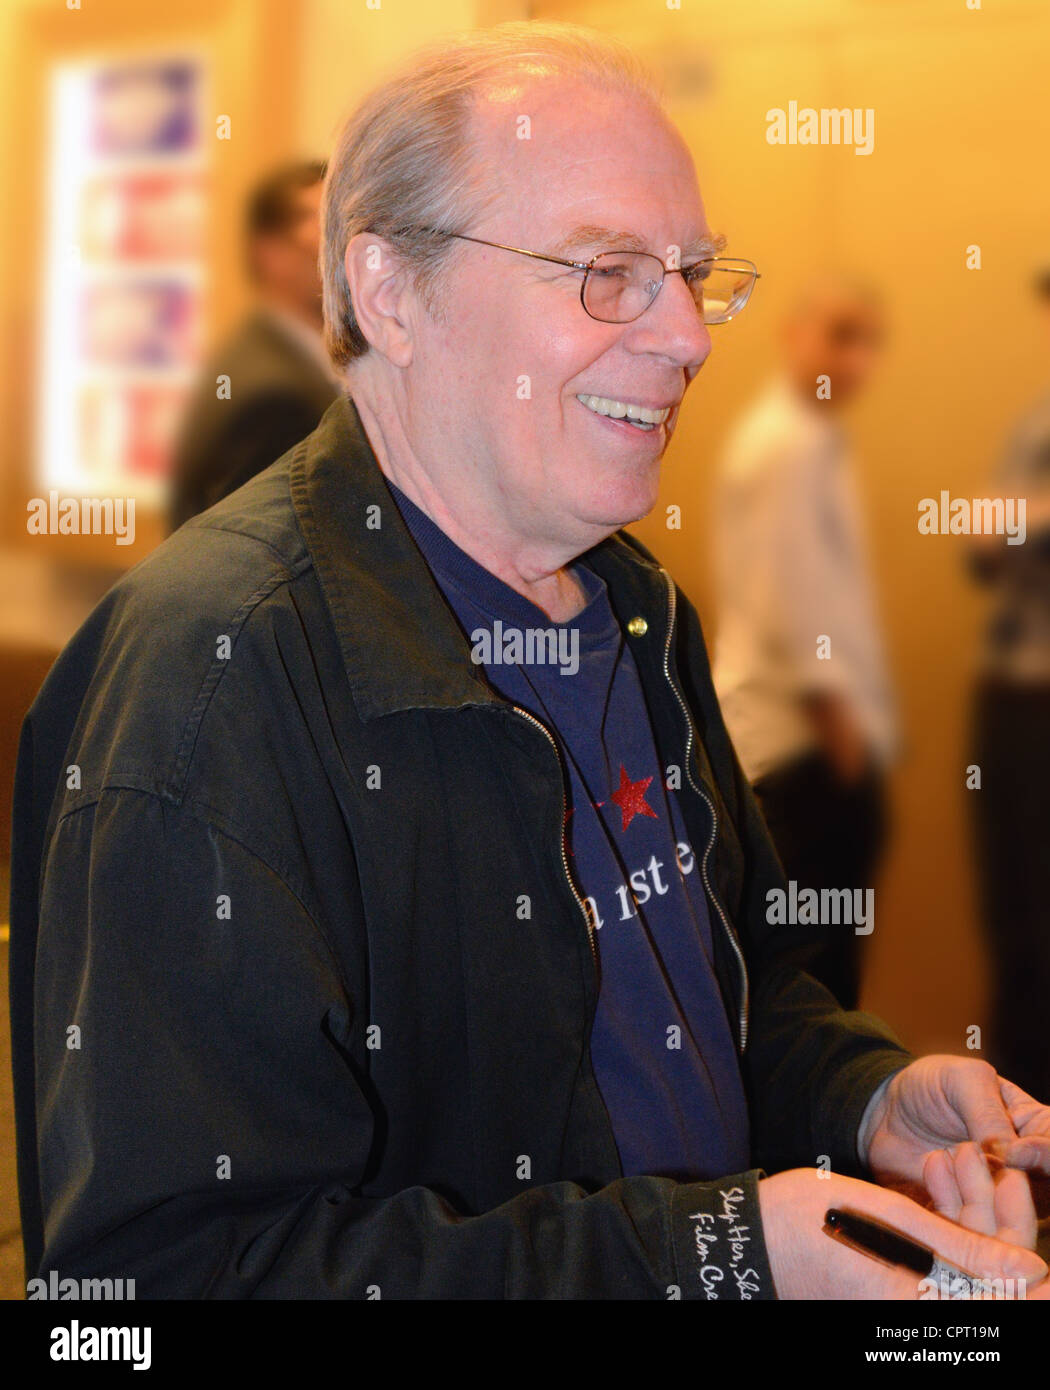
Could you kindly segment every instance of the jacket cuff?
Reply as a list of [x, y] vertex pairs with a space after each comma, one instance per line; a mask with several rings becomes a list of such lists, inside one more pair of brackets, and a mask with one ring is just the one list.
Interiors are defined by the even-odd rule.
[[902, 1050], [896, 1053], [876, 1053], [858, 1062], [850, 1093], [836, 1102], [835, 1121], [836, 1136], [829, 1147], [833, 1170], [849, 1176], [869, 1177], [867, 1154], [861, 1152], [861, 1130], [869, 1105], [876, 1093], [896, 1075], [916, 1059]]
[[765, 1173], [758, 1169], [708, 1182], [679, 1185], [673, 1194], [671, 1211], [672, 1233], [677, 1274], [683, 1298], [724, 1301], [769, 1300], [777, 1298], [763, 1235], [758, 1195], [758, 1181]]

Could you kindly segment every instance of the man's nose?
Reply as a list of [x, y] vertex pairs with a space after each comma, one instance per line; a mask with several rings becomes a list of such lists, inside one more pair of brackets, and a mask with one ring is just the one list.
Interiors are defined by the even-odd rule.
[[683, 368], [696, 370], [704, 363], [712, 348], [711, 336], [690, 290], [679, 272], [667, 272], [655, 299], [644, 313], [633, 324], [630, 345], [633, 351], [659, 354]]

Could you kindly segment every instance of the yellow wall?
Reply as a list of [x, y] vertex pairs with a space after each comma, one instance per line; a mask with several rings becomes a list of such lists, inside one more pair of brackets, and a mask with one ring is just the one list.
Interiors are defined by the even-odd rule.
[[304, 153], [328, 150], [342, 117], [381, 77], [384, 71], [400, 62], [406, 53], [445, 32], [522, 16], [523, 5], [486, 6], [475, 0], [433, 0], [429, 3], [387, 3], [378, 10], [340, 0], [311, 0], [302, 6], [303, 24], [302, 66], [306, 75], [298, 119], [299, 142]]

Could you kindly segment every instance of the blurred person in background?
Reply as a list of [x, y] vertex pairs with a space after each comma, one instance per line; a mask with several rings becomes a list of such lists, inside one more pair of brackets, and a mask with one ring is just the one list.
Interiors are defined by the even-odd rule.
[[[1050, 1051], [1046, 1039], [1046, 1007], [1050, 992], [1050, 919], [1047, 908], [1050, 871], [1047, 842], [1050, 837], [1050, 389], [1018, 421], [997, 474], [998, 496], [1026, 498], [1026, 538], [1023, 545], [1009, 545], [1004, 535], [988, 534], [973, 537], [973, 571], [994, 593], [994, 607], [984, 640], [976, 695], [972, 761], [981, 768], [981, 786], [974, 794], [973, 806], [983, 923], [993, 977], [987, 1055], [1023, 1085], [1050, 1096]], [[1035, 294], [1050, 332], [1050, 269], [1049, 265], [1036, 277]]]
[[[185, 418], [175, 452], [170, 517], [171, 530], [241, 486], [313, 430], [341, 387], [323, 346], [321, 286], [318, 264], [320, 238], [319, 213], [325, 166], [320, 160], [292, 163], [271, 173], [253, 190], [248, 203], [245, 228], [247, 268], [258, 301], [252, 313], [207, 364]], [[216, 380], [221, 374], [230, 378], [229, 397], [219, 395]]]
[[[801, 890], [871, 888], [886, 836], [884, 775], [895, 741], [893, 706], [870, 583], [853, 462], [840, 413], [864, 387], [883, 347], [884, 323], [878, 297], [868, 286], [829, 276], [807, 287], [782, 326], [780, 372], [732, 432], [719, 475], [715, 544], [719, 600], [714, 676], [722, 711], [786, 872]], [[794, 958], [830, 989], [845, 1008], [856, 1008], [860, 993], [861, 939], [851, 921], [832, 925], [792, 925]]]

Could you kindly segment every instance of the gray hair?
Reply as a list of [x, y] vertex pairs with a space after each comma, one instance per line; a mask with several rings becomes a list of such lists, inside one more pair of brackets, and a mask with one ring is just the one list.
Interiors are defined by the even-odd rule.
[[655, 77], [625, 44], [578, 26], [517, 21], [454, 36], [413, 56], [412, 62], [371, 92], [346, 120], [329, 163], [323, 199], [321, 264], [326, 345], [333, 362], [342, 369], [367, 352], [369, 346], [356, 321], [344, 264], [346, 248], [353, 236], [366, 231], [389, 242], [410, 271], [414, 287], [430, 312], [438, 308], [437, 273], [451, 253], [452, 239], [435, 233], [459, 231], [473, 224], [499, 197], [499, 173], [480, 159], [470, 126], [475, 103], [495, 80], [518, 67], [527, 67], [529, 77], [569, 77], [608, 92], [639, 98], [662, 111], [665, 99]]

